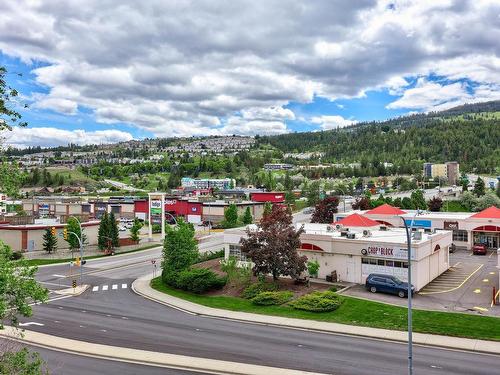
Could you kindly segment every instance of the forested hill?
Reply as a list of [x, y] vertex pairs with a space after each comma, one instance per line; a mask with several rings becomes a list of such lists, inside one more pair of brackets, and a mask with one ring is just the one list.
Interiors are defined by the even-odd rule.
[[259, 137], [259, 143], [270, 144], [284, 152], [296, 152], [319, 151], [326, 152], [322, 162], [390, 162], [409, 170], [421, 168], [422, 162], [431, 162], [460, 161], [462, 170], [483, 173], [497, 173], [496, 169], [500, 167], [500, 101], [461, 106], [443, 112], [401, 117], [382, 122], [361, 123], [352, 127], [327, 131], [283, 134], [278, 136]]

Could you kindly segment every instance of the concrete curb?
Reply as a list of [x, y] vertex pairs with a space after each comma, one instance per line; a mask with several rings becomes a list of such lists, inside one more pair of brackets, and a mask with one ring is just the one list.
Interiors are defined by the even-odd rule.
[[[315, 331], [332, 334], [340, 334], [401, 342], [407, 342], [407, 332], [359, 326], [299, 319], [232, 311], [208, 307], [174, 297], [151, 288], [150, 282], [154, 275], [150, 274], [135, 280], [132, 285], [132, 291], [146, 298], [190, 314], [260, 324]], [[461, 350], [500, 355], [500, 342], [420, 333], [413, 333], [413, 344]]]
[[91, 285], [85, 284], [84, 285], [78, 286], [75, 288], [68, 288], [54, 291], [55, 294], [62, 295], [74, 296], [78, 296], [84, 293], [90, 286]]
[[187, 370], [206, 373], [236, 375], [259, 375], [263, 374], [274, 375], [310, 375], [318, 373], [257, 365], [204, 358], [148, 351], [93, 343], [58, 337], [33, 331], [24, 331], [24, 337], [19, 337], [19, 332], [10, 326], [0, 332], [0, 337], [28, 343], [32, 345], [58, 351], [97, 358], [138, 364], [150, 366]]

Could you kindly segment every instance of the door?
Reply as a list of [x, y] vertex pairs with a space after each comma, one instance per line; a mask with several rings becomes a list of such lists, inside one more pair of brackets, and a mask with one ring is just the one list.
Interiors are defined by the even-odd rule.
[[346, 266], [347, 266], [346, 273], [347, 271], [346, 277], [346, 281], [356, 283], [361, 282], [357, 280], [356, 265], [356, 261], [354, 257], [348, 257], [347, 259]]

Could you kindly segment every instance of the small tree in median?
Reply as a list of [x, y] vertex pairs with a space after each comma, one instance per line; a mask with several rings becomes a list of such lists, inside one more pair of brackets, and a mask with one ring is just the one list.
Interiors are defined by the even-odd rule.
[[333, 218], [334, 214], [338, 212], [338, 208], [339, 201], [338, 197], [327, 197], [320, 201], [315, 207], [315, 209], [311, 219], [311, 223], [318, 223], [329, 224], [333, 222]]
[[56, 251], [57, 247], [57, 237], [52, 233], [52, 229], [47, 227], [43, 236], [43, 249], [49, 254]]
[[289, 276], [293, 278], [298, 278], [302, 272], [306, 270], [306, 264], [307, 258], [298, 254], [297, 249], [301, 246], [300, 236], [303, 232], [303, 228], [296, 230], [292, 224], [292, 216], [289, 209], [275, 205], [270, 213], [264, 216], [258, 226], [257, 230], [247, 230], [247, 238], [240, 241], [242, 246], [241, 251], [247, 254], [254, 264], [254, 273], [260, 275], [271, 274], [276, 281], [280, 276]]

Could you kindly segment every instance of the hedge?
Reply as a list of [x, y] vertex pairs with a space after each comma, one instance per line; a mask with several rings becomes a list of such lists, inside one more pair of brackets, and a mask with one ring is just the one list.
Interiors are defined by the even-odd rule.
[[315, 312], [327, 312], [336, 310], [343, 302], [342, 298], [335, 293], [330, 291], [323, 292], [315, 292], [302, 296], [295, 300], [289, 304], [296, 309], [301, 310]]
[[251, 299], [252, 303], [259, 305], [267, 306], [272, 305], [281, 305], [289, 301], [293, 298], [293, 292], [287, 291], [268, 291], [264, 292], [261, 292]]

